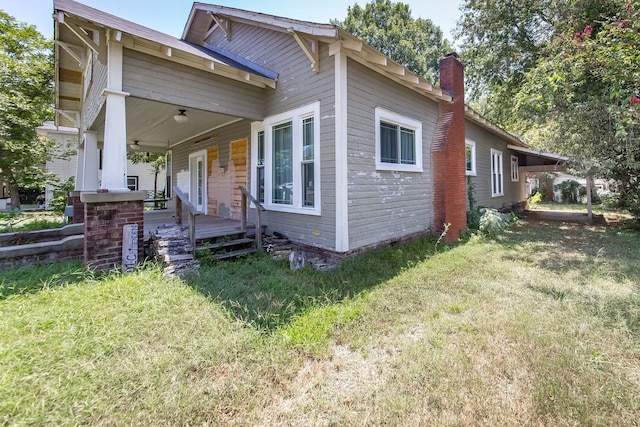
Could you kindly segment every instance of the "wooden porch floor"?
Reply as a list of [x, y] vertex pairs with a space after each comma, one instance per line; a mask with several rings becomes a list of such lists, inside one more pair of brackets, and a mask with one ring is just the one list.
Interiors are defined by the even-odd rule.
[[[203, 239], [235, 232], [241, 229], [241, 222], [235, 220], [206, 215], [201, 215], [196, 218], [196, 239]], [[175, 224], [175, 211], [171, 209], [164, 210], [144, 211], [144, 240], [149, 240], [151, 230], [155, 230], [159, 227], [165, 225], [171, 225]], [[185, 210], [183, 216], [184, 222], [189, 217]]]

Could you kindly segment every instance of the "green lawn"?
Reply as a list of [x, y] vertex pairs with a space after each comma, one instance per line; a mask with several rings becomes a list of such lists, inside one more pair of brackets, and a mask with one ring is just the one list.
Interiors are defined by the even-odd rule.
[[21, 232], [32, 231], [62, 227], [64, 218], [61, 214], [51, 211], [19, 211], [0, 211], [0, 233]]
[[623, 228], [521, 221], [498, 240], [475, 239], [434, 252], [434, 239], [398, 246], [347, 260], [333, 272], [290, 271], [287, 263], [260, 256], [204, 267], [199, 278], [184, 281], [163, 279], [158, 268], [150, 266], [130, 275], [91, 276], [77, 264], [62, 264], [0, 273], [0, 423], [10, 425], [474, 425], [632, 425], [640, 418], [640, 272], [637, 262], [640, 246], [640, 234]]

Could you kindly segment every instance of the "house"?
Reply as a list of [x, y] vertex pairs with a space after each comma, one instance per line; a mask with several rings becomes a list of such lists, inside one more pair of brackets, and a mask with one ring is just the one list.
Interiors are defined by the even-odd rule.
[[121, 204], [133, 203], [139, 195], [127, 195], [125, 152], [135, 141], [157, 150], [165, 150], [168, 156], [167, 187], [178, 186], [201, 213], [236, 219], [242, 215], [239, 186], [246, 186], [264, 207], [262, 223], [303, 246], [345, 255], [426, 233], [439, 234], [448, 223], [447, 241], [455, 241], [466, 226], [467, 175], [480, 205], [502, 208], [526, 202], [524, 170], [543, 168], [559, 160], [536, 152], [464, 104], [464, 69], [454, 54], [441, 60], [440, 88], [428, 82], [338, 27], [202, 3], [194, 3], [180, 40], [70, 0], [54, 0], [56, 59], [56, 124], [80, 128], [80, 152], [89, 153], [81, 170], [93, 172], [94, 152], [101, 146], [104, 153], [104, 173], [99, 188], [94, 173], [79, 176], [81, 193], [75, 202], [89, 205], [104, 203]]
[[[134, 163], [130, 160], [127, 160], [127, 189], [134, 191], [140, 190], [151, 191], [155, 189], [160, 192], [165, 191], [166, 179], [166, 175], [164, 169], [160, 171], [156, 177], [152, 166], [148, 163]], [[76, 128], [55, 126], [53, 122], [46, 122], [35, 130], [40, 134], [55, 140], [60, 148], [58, 154], [62, 154], [67, 150], [74, 150], [78, 143], [78, 129]], [[46, 162], [45, 169], [62, 182], [66, 181], [71, 177], [75, 178], [77, 165], [77, 154], [55, 158]], [[53, 194], [54, 188], [51, 184], [47, 184], [45, 190], [45, 207], [49, 209], [51, 200], [54, 196]], [[98, 166], [98, 182], [100, 182], [102, 174], [101, 149], [97, 153], [98, 158], [96, 163]]]

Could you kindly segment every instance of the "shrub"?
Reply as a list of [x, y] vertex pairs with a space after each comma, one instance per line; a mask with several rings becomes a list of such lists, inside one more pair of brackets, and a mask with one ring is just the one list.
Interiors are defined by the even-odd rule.
[[540, 192], [536, 191], [536, 193], [530, 197], [528, 202], [529, 206], [529, 208], [533, 209], [542, 201], [543, 197], [543, 196]]
[[553, 187], [561, 193], [562, 203], [570, 203], [574, 204], [580, 202], [581, 194], [586, 195], [586, 189], [582, 190], [584, 188], [581, 184], [574, 180], [567, 180], [556, 185]]
[[486, 236], [493, 237], [498, 235], [504, 232], [505, 228], [515, 220], [515, 216], [512, 214], [503, 214], [494, 209], [488, 208], [481, 208], [480, 210], [481, 216], [479, 222], [479, 231]]
[[59, 181], [53, 184], [53, 197], [50, 201], [50, 205], [54, 211], [61, 214], [64, 213], [65, 208], [68, 202], [67, 197], [67, 192], [74, 190], [75, 186], [74, 182], [74, 178], [73, 176], [64, 181]]

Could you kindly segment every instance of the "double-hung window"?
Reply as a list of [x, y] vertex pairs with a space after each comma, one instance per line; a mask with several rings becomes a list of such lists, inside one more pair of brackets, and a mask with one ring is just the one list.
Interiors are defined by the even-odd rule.
[[466, 168], [466, 176], [476, 176], [476, 144], [474, 141], [466, 140], [465, 143]]
[[422, 122], [379, 108], [375, 108], [376, 169], [385, 170], [415, 172], [422, 172]]
[[511, 181], [514, 182], [518, 182], [519, 180], [519, 160], [517, 156], [511, 155]]
[[497, 150], [491, 149], [491, 173], [492, 197], [495, 197], [504, 195], [503, 184], [503, 156], [502, 152]]
[[264, 122], [252, 123], [252, 193], [271, 210], [320, 215], [319, 162], [319, 103], [317, 102], [291, 111], [267, 118]]

